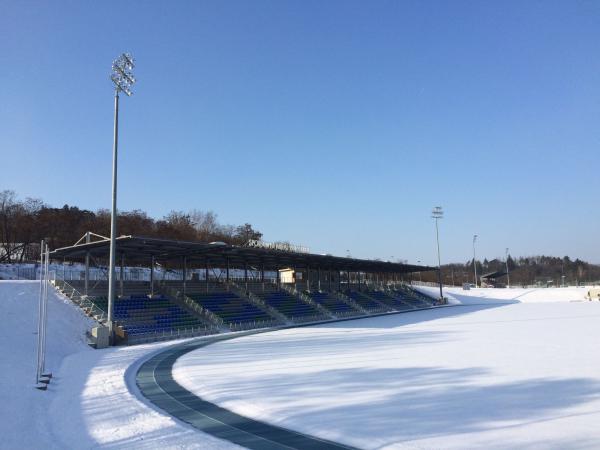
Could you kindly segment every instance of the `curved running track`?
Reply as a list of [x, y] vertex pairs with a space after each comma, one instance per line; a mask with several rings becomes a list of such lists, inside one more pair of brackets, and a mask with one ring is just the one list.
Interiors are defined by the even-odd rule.
[[172, 367], [176, 360], [184, 354], [219, 341], [232, 339], [245, 335], [261, 333], [274, 330], [262, 330], [227, 336], [219, 336], [212, 339], [186, 343], [168, 349], [154, 356], [142, 364], [136, 375], [136, 383], [142, 394], [151, 402], [169, 414], [204, 432], [247, 448], [257, 450], [302, 449], [329, 450], [352, 449], [351, 447], [247, 418], [203, 400], [181, 386], [172, 377]]

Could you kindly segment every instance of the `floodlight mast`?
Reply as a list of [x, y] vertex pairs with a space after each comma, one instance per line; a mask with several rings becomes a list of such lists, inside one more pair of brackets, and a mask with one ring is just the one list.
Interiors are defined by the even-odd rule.
[[442, 282], [441, 269], [441, 259], [440, 254], [439, 235], [438, 220], [443, 218], [443, 211], [441, 206], [437, 206], [433, 208], [431, 217], [435, 219], [436, 229], [437, 250], [438, 256], [438, 277], [440, 293], [440, 300], [443, 300]]
[[115, 292], [115, 261], [116, 257], [117, 211], [117, 173], [118, 151], [118, 126], [119, 104], [119, 92], [123, 92], [128, 96], [132, 95], [131, 87], [136, 81], [133, 75], [133, 70], [135, 66], [133, 57], [127, 53], [122, 53], [113, 63], [111, 77], [115, 87], [114, 112], [114, 130], [113, 153], [112, 188], [111, 224], [109, 266], [108, 303], [107, 319], [109, 331], [109, 337], [111, 344], [114, 344], [114, 329], [113, 312]]

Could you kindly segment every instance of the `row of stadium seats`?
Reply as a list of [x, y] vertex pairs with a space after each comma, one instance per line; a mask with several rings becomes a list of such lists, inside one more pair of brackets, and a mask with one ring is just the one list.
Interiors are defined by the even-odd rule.
[[373, 313], [377, 313], [389, 311], [392, 309], [379, 303], [378, 303], [372, 298], [366, 294], [360, 291], [346, 291], [346, 295], [367, 311]]
[[379, 302], [386, 305], [394, 310], [407, 310], [414, 309], [414, 307], [408, 303], [404, 302], [400, 295], [393, 295], [387, 292], [381, 291], [369, 291], [366, 295]]
[[[228, 286], [224, 283], [196, 281], [186, 283], [186, 298], [202, 308], [197, 310], [175, 299], [175, 292], [182, 293], [182, 282], [170, 282], [166, 285], [171, 287], [170, 297], [162, 295], [149, 296], [150, 286], [148, 282], [124, 282], [123, 291], [128, 294], [117, 298], [113, 310], [115, 320], [128, 337], [170, 333], [176, 334], [182, 330], [204, 330], [215, 333], [217, 326], [225, 325], [231, 330], [271, 326], [280, 323], [284, 319], [268, 308], [273, 309], [292, 322], [299, 323], [325, 320], [334, 317], [358, 316], [364, 313], [356, 305], [370, 314], [432, 307], [435, 300], [407, 286], [384, 290], [349, 290], [344, 293], [351, 301], [344, 301], [335, 293], [323, 291], [304, 292], [311, 301], [307, 301], [291, 291], [285, 290], [272, 283], [248, 283], [248, 289], [266, 306], [262, 307], [259, 302], [242, 296], [245, 286]], [[96, 283], [92, 291], [98, 295], [88, 297], [99, 310], [107, 311], [106, 282]], [[72, 287], [83, 290], [82, 282], [72, 282]], [[209, 311], [213, 315], [206, 315], [202, 310]], [[222, 321], [217, 323], [215, 316]]]
[[225, 324], [243, 324], [251, 322], [255, 322], [261, 324], [275, 321], [269, 314], [240, 297], [231, 292], [221, 291], [216, 292], [200, 293], [188, 293], [187, 296], [197, 303], [222, 319]]
[[[119, 298], [115, 301], [113, 312], [116, 323], [130, 336], [145, 334], [170, 333], [182, 330], [197, 329], [208, 329], [207, 324], [201, 319], [163, 296], [150, 297], [146, 295], [137, 294]], [[106, 296], [94, 297], [93, 303], [99, 308], [106, 311], [108, 304]]]
[[280, 291], [276, 290], [269, 292], [255, 292], [255, 295], [262, 299], [269, 306], [277, 310], [292, 321], [303, 322], [314, 320], [322, 320], [327, 318], [317, 309], [311, 305], [301, 300], [300, 298], [285, 291]]
[[357, 315], [361, 313], [331, 293], [314, 291], [307, 294], [312, 298], [312, 300], [324, 307], [333, 313], [338, 316], [342, 316]]

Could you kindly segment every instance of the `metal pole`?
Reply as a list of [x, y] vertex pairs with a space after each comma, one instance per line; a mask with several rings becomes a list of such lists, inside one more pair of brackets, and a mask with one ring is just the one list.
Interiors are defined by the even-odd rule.
[[473, 240], [473, 261], [474, 269], [475, 285], [476, 289], [478, 287], [477, 276], [476, 257], [475, 248], [475, 244], [477, 236], [478, 235], [474, 235]]
[[[88, 296], [89, 288], [89, 276], [90, 256], [90, 252], [88, 251], [86, 252], [85, 261], [85, 269], [84, 290], [84, 294]], [[86, 231], [86, 243], [91, 243], [91, 238], [89, 230], [87, 233]]]
[[120, 273], [120, 294], [122, 298], [124, 295], [124, 253], [121, 254]]
[[206, 293], [210, 292], [209, 291], [209, 265], [208, 260], [205, 260], [205, 279]]
[[42, 300], [41, 309], [41, 322], [40, 345], [40, 378], [43, 374], [45, 363], [45, 354], [44, 356], [45, 348], [44, 342], [45, 338], [45, 327], [46, 323], [45, 318], [46, 302], [45, 304], [46, 292], [46, 246], [47, 244], [44, 245], [43, 268]]
[[318, 290], [320, 293], [321, 289], [321, 274], [320, 267], [317, 267], [317, 279], [318, 283], [317, 284]]
[[509, 248], [506, 248], [506, 263], [507, 281], [507, 287], [510, 288], [510, 279], [508, 263], [508, 256]]
[[155, 258], [153, 255], [151, 258], [150, 278], [150, 293], [152, 297], [154, 294], [154, 274]]
[[227, 258], [226, 276], [227, 285], [229, 285], [230, 277], [230, 265], [229, 258]]
[[441, 261], [440, 252], [439, 237], [438, 220], [437, 218], [435, 219], [436, 227], [437, 251], [438, 251], [438, 275], [439, 283], [440, 295], [440, 299], [443, 299], [442, 283], [441, 270]]
[[117, 220], [116, 222], [117, 208], [117, 168], [118, 146], [118, 121], [119, 99], [119, 90], [115, 89], [114, 112], [114, 131], [113, 156], [112, 191], [111, 226], [109, 264], [108, 308], [108, 317], [107, 319], [109, 331], [109, 338], [112, 343], [114, 337], [113, 332], [113, 311], [115, 292], [115, 268], [116, 246]]
[[45, 250], [45, 265], [44, 288], [43, 310], [42, 343], [41, 373], [42, 376], [51, 376], [51, 374], [45, 374], [45, 360], [46, 346], [47, 312], [48, 295], [49, 263], [49, 248], [46, 243]]
[[183, 270], [182, 274], [183, 282], [183, 294], [185, 297], [186, 293], [186, 289], [187, 271], [187, 257], [184, 256], [183, 259]]
[[36, 379], [35, 383], [38, 384], [40, 379], [41, 371], [41, 347], [42, 325], [43, 286], [44, 280], [43, 282], [44, 276], [43, 274], [44, 270], [44, 241], [42, 239], [40, 249], [40, 288], [39, 293], [38, 316], [38, 322], [37, 345], [37, 350], [36, 373]]

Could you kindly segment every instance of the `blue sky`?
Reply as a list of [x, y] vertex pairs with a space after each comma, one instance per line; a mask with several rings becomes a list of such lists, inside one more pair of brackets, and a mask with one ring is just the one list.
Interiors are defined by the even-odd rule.
[[442, 262], [469, 260], [473, 233], [479, 234], [478, 254], [490, 258], [502, 256], [507, 246], [513, 255], [549, 254], [579, 257], [600, 263], [598, 194], [600, 185], [600, 3], [592, 1], [428, 1], [323, 1], [37, 2], [0, 0], [0, 189], [13, 189], [23, 196], [38, 197], [57, 207], [66, 203], [92, 209], [110, 206], [110, 189], [113, 98], [109, 75], [111, 62], [121, 51], [131, 51], [137, 59], [135, 95], [122, 100], [119, 208], [142, 209], [159, 218], [171, 210], [214, 210], [224, 223], [253, 223], [269, 241], [284, 239], [309, 246], [314, 252], [397, 259], [435, 263], [435, 228], [429, 212], [434, 205], [442, 205], [447, 215], [440, 224]]

